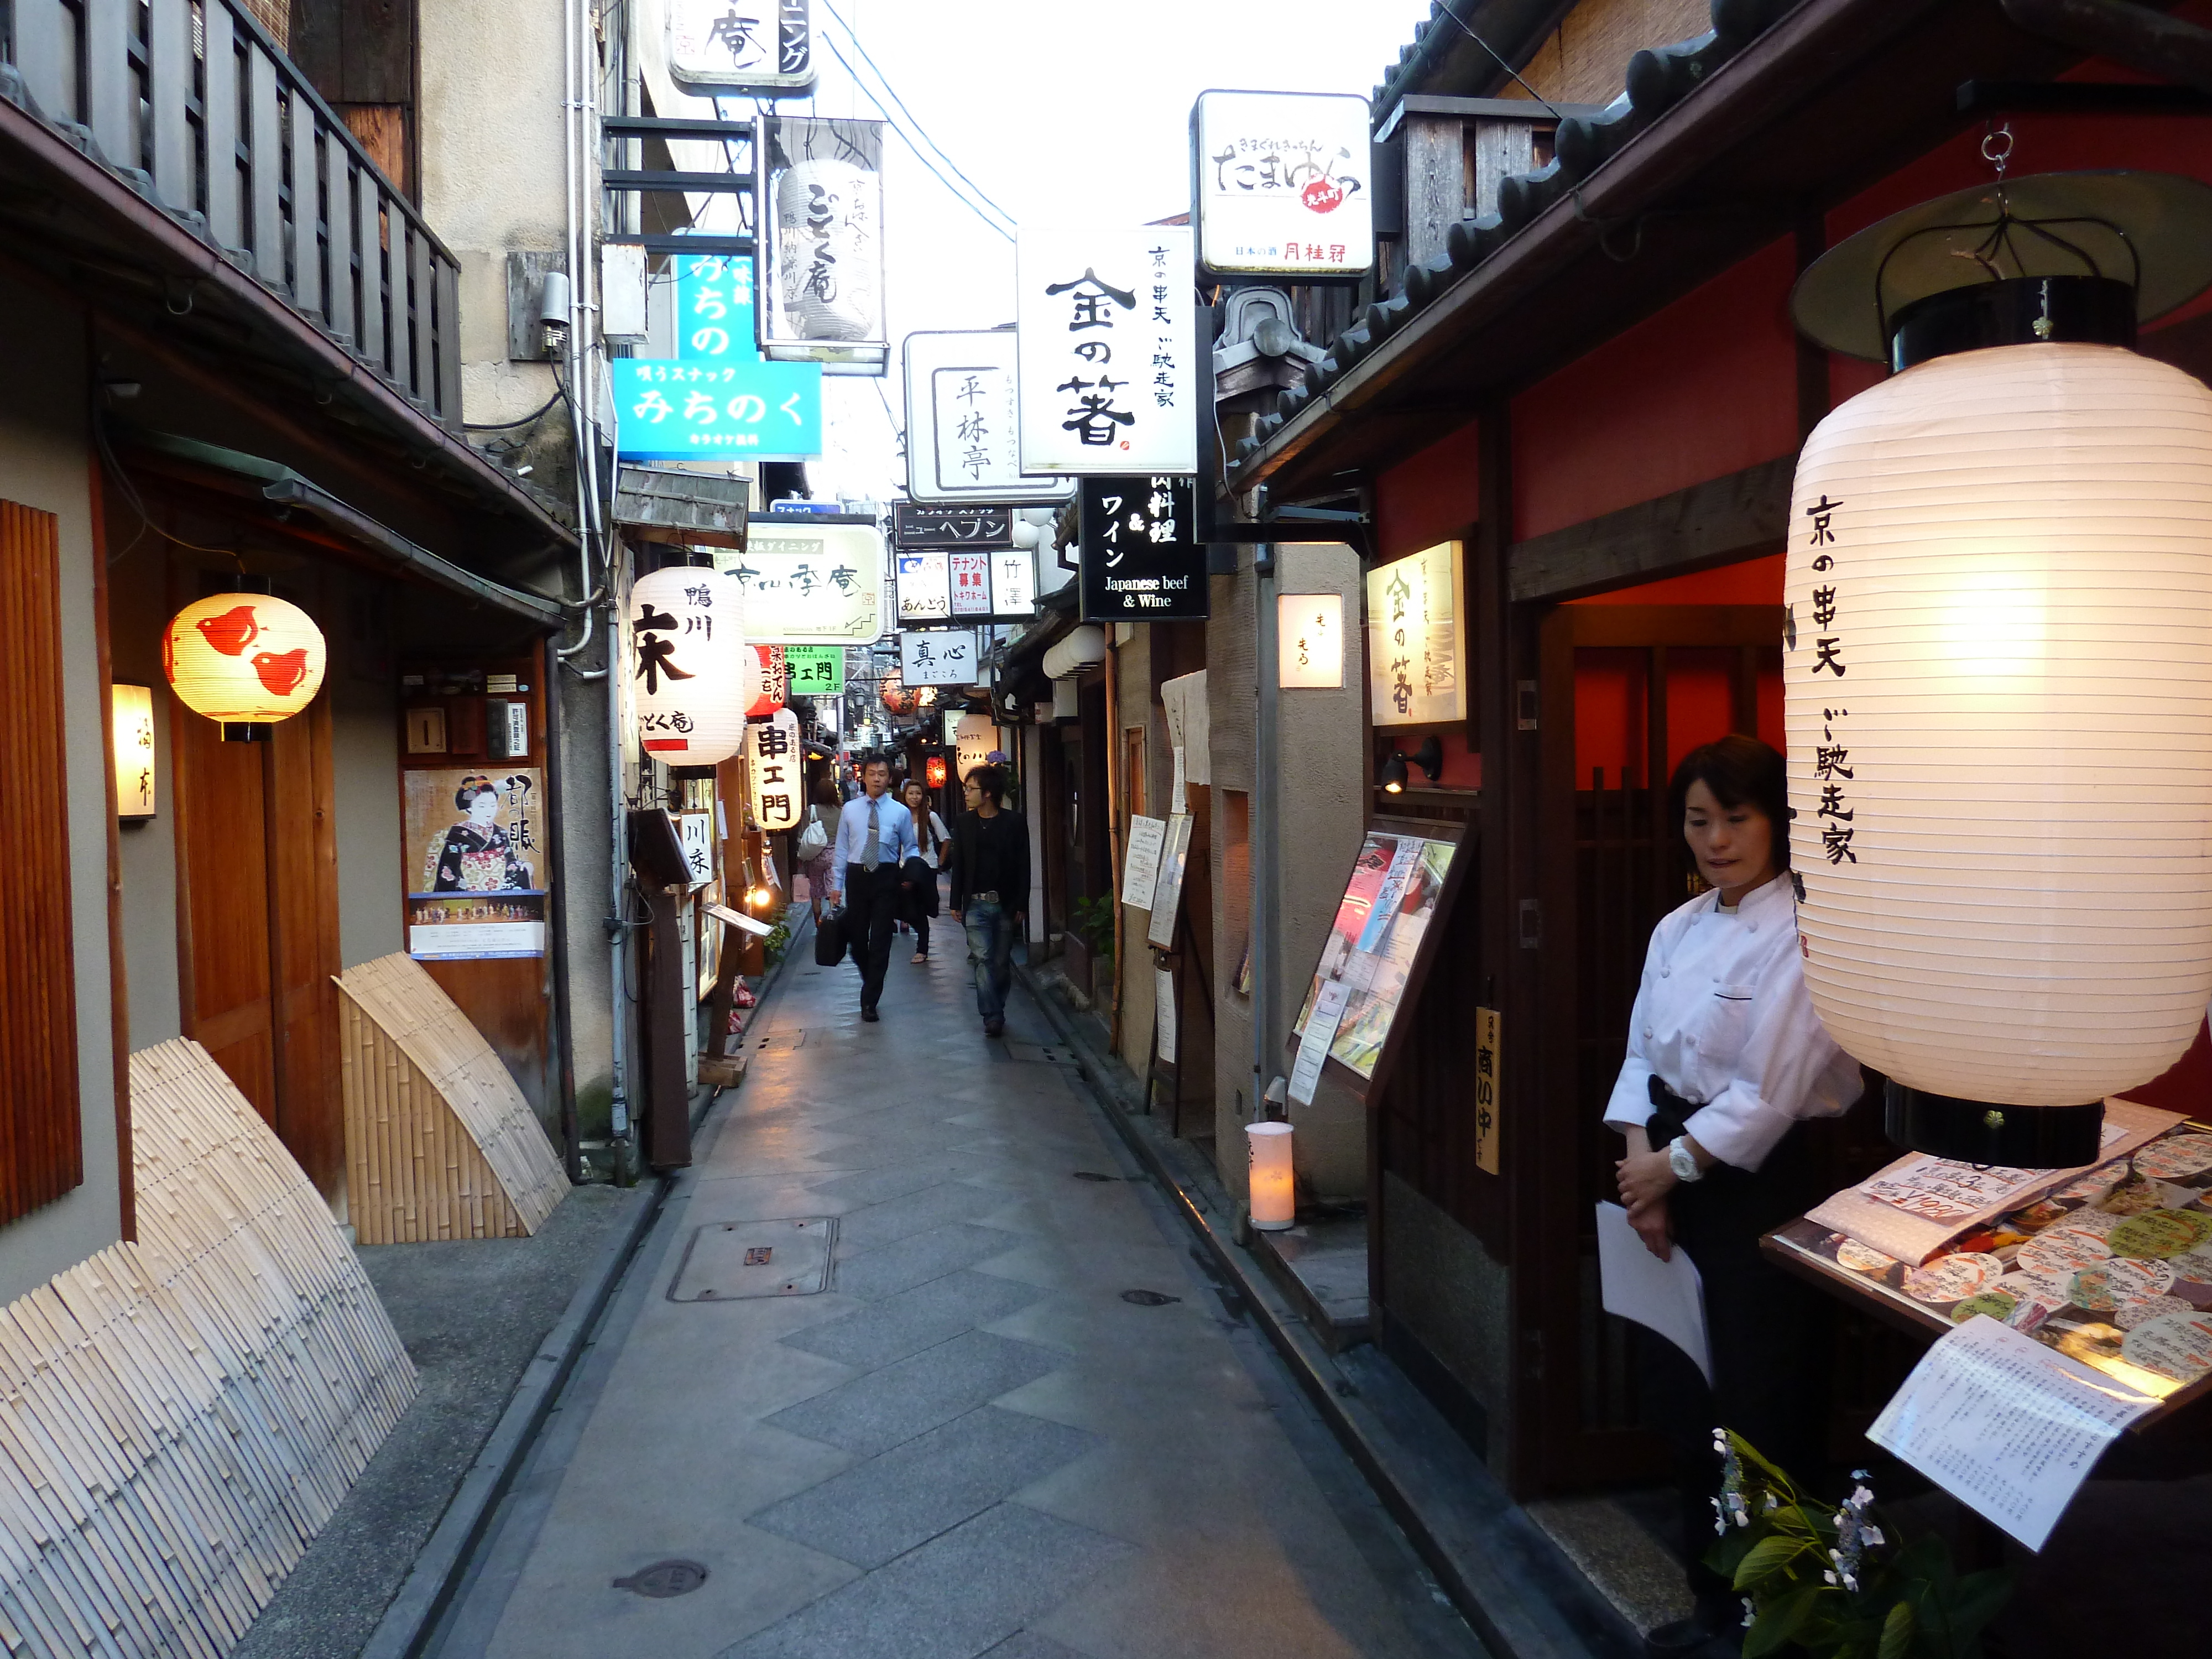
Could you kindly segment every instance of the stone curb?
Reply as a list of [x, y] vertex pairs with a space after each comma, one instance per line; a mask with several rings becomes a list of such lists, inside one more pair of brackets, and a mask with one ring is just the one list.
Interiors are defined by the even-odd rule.
[[[1484, 1490], [1451, 1491], [1443, 1474], [1385, 1425], [1253, 1255], [1224, 1230], [1206, 1192], [1175, 1173], [1157, 1139], [1134, 1119], [1142, 1095], [1116, 1058], [1103, 1053], [1026, 963], [1016, 963], [1013, 969], [1065, 1044], [1074, 1051], [1081, 1074], [1122, 1139], [1194, 1233], [1219, 1275], [1235, 1287], [1299, 1384], [1457, 1608], [1497, 1659], [1620, 1659], [1630, 1643], [1591, 1642], [1552, 1604], [1518, 1583], [1513, 1568], [1534, 1550], [1554, 1556], [1556, 1551], [1493, 1480]], [[1579, 1578], [1571, 1565], [1559, 1558], [1557, 1568]]]

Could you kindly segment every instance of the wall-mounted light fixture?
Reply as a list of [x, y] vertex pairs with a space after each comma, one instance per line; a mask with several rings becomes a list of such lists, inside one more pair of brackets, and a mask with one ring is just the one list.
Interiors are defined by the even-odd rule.
[[150, 818], [156, 815], [155, 739], [151, 687], [119, 684], [112, 685], [112, 749], [115, 770], [118, 817], [125, 821]]
[[1407, 762], [1419, 767], [1432, 783], [1439, 778], [1443, 765], [1441, 742], [1437, 734], [1431, 732], [1425, 736], [1410, 757], [1395, 749], [1386, 760], [1378, 773], [1378, 782], [1385, 793], [1395, 794], [1402, 792], [1408, 779]]

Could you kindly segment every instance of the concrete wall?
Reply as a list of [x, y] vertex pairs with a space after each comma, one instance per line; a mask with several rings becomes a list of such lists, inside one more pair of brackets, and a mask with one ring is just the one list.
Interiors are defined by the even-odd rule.
[[334, 647], [325, 696], [330, 697], [341, 963], [349, 967], [404, 949], [403, 828], [400, 792], [400, 722], [386, 600], [391, 585], [348, 571], [331, 573], [325, 592], [368, 624], [356, 629], [335, 616], [323, 620]]
[[89, 465], [84, 396], [91, 372], [83, 357], [84, 325], [82, 316], [0, 276], [0, 360], [9, 366], [5, 391], [0, 391], [0, 497], [58, 515], [64, 699], [57, 714], [64, 728], [69, 816], [65, 827], [70, 857], [79, 1098], [85, 1180], [58, 1200], [0, 1229], [0, 1303], [12, 1299], [118, 1240], [120, 1223], [107, 906], [107, 745], [100, 719]]
[[1387, 1276], [1383, 1296], [1392, 1322], [1403, 1327], [1480, 1407], [1487, 1418], [1487, 1447], [1477, 1446], [1494, 1468], [1508, 1467], [1510, 1421], [1510, 1273], [1489, 1255], [1478, 1238], [1403, 1181], [1388, 1173], [1383, 1176], [1382, 1257]]

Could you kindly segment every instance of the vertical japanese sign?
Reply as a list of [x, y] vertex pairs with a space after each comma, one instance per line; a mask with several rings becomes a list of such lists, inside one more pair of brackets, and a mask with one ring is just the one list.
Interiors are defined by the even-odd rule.
[[1192, 114], [1194, 210], [1200, 270], [1210, 277], [1275, 273], [1356, 281], [1374, 264], [1369, 104], [1357, 95], [1208, 91], [1200, 94]]
[[811, 88], [817, 76], [811, 48], [810, 0], [668, 0], [668, 64], [673, 81], [686, 90], [759, 92], [770, 96], [796, 95]]
[[1479, 1169], [1493, 1176], [1500, 1173], [1498, 1121], [1501, 1075], [1498, 1012], [1478, 1007], [1475, 1034], [1474, 1093], [1476, 1162]]
[[702, 884], [714, 879], [714, 816], [709, 811], [686, 811], [677, 816], [679, 840], [687, 870], [693, 885]]
[[950, 577], [951, 614], [957, 618], [981, 618], [991, 616], [994, 607], [990, 588], [991, 557], [986, 553], [957, 552], [946, 555]]
[[115, 773], [118, 817], [127, 819], [152, 817], [156, 814], [155, 739], [151, 687], [118, 684], [112, 686], [112, 746]]
[[902, 675], [906, 686], [967, 686], [977, 683], [980, 674], [976, 634], [972, 629], [959, 629], [902, 632], [899, 636]]
[[1379, 727], [1462, 720], [1468, 714], [1459, 544], [1449, 542], [1367, 571], [1368, 659], [1372, 723]]
[[1798, 532], [1814, 551], [1808, 565], [1815, 580], [1803, 618], [1792, 611], [1786, 621], [1786, 659], [1814, 686], [1833, 685], [1834, 690], [1822, 699], [1820, 738], [1813, 752], [1813, 776], [1820, 792], [1812, 826], [1820, 833], [1820, 855], [1832, 866], [1859, 863], [1854, 845], [1857, 807], [1850, 800], [1855, 773], [1850, 757], [1850, 711], [1842, 696], [1850, 622], [1838, 599], [1836, 516], [1847, 503], [1823, 494], [1802, 509], [1808, 523]]
[[719, 255], [683, 255], [677, 260], [675, 359], [618, 358], [610, 363], [620, 455], [628, 459], [807, 459], [822, 453], [821, 370], [817, 364], [764, 362], [755, 343], [755, 295], [750, 260]]
[[907, 335], [902, 349], [906, 400], [909, 495], [916, 501], [954, 501], [981, 499], [996, 502], [1064, 501], [1073, 493], [1074, 479], [1063, 477], [1026, 477], [1022, 471], [1018, 443], [1018, 399], [1016, 373], [1017, 337], [1011, 330], [965, 332], [916, 332]]
[[884, 315], [881, 172], [882, 124], [866, 119], [757, 117], [756, 186], [762, 285], [757, 336], [763, 356], [773, 361], [822, 362], [848, 373], [884, 374], [890, 356]]
[[746, 754], [752, 816], [758, 829], [771, 833], [789, 830], [797, 824], [805, 810], [804, 759], [797, 716], [788, 709], [781, 709], [768, 720], [752, 723], [748, 728]]
[[1343, 596], [1334, 593], [1279, 594], [1277, 684], [1281, 688], [1333, 689], [1343, 686]]
[[1210, 614], [1205, 546], [1191, 542], [1193, 481], [1189, 477], [1158, 476], [1140, 478], [1084, 478], [1079, 489], [1080, 619], [1086, 622], [1203, 619]]
[[1018, 383], [1020, 463], [1023, 472], [1092, 475], [1191, 474], [1197, 470], [1191, 233], [1186, 225], [1064, 230], [1021, 229], [1017, 247]]

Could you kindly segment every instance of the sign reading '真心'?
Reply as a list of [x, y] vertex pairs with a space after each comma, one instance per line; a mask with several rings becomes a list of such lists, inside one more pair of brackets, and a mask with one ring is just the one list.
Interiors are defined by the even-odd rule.
[[1161, 476], [1139, 478], [1083, 478], [1079, 491], [1080, 613], [1083, 622], [1139, 622], [1203, 619], [1210, 615], [1206, 547], [1193, 541], [1193, 478], [1188, 476]]

